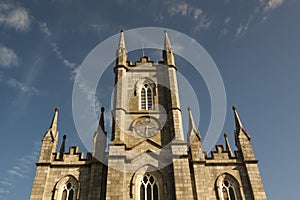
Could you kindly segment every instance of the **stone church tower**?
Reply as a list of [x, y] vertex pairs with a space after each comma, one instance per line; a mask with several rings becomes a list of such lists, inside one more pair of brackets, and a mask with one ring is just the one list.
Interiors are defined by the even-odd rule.
[[235, 142], [237, 150], [233, 152], [229, 144], [227, 134], [224, 134], [225, 140], [225, 146], [216, 144], [216, 149], [209, 154], [202, 151], [201, 135], [194, 123], [191, 109], [189, 107], [189, 129], [187, 133], [187, 141], [185, 141], [184, 136], [176, 73], [177, 69], [171, 44], [166, 31], [164, 35], [163, 61], [155, 63], [145, 56], [133, 64], [127, 60], [127, 53], [125, 45], [124, 33], [121, 31], [115, 67], [115, 88], [113, 113], [112, 136], [110, 144], [106, 144], [106, 134], [104, 124], [104, 108], [102, 108], [98, 129], [94, 136], [94, 150], [84, 157], [83, 153], [78, 151], [78, 147], [70, 147], [66, 153], [65, 148], [65, 135], [57, 152], [58, 136], [57, 124], [59, 111], [56, 109], [50, 128], [43, 137], [39, 160], [36, 164], [36, 174], [33, 185], [30, 200], [118, 200], [173, 200], [177, 199], [194, 200], [265, 200], [266, 196], [261, 179], [258, 167], [258, 162], [255, 158], [250, 140], [250, 136], [244, 128], [234, 106], [233, 110], [236, 127], [234, 132]]

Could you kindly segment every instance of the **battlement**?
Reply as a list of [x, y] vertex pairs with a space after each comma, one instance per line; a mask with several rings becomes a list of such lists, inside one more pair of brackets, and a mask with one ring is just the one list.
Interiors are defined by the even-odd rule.
[[87, 156], [84, 156], [84, 152], [79, 152], [79, 147], [77, 146], [72, 146], [69, 148], [69, 152], [59, 152], [53, 153], [52, 160], [52, 162], [67, 164], [81, 164], [92, 161], [93, 160], [92, 155], [89, 151], [86, 155]]
[[233, 153], [224, 147], [224, 145], [216, 145], [215, 148], [215, 150], [210, 152], [209, 155], [206, 151], [205, 154], [205, 159], [207, 163], [235, 163], [239, 161], [238, 151], [237, 153], [236, 151]]
[[126, 61], [126, 65], [120, 66], [116, 66], [116, 68], [118, 68], [122, 67], [126, 69], [127, 71], [131, 69], [133, 69], [142, 65], [144, 66], [142, 67], [149, 67], [160, 66], [165, 65], [164, 61], [153, 61], [149, 59], [151, 58], [147, 56], [144, 56], [140, 57], [140, 60], [134, 62], [134, 63], [131, 61]]

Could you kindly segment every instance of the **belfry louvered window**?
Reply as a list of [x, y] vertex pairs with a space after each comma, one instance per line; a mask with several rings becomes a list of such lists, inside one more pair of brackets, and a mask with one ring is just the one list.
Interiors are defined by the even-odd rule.
[[75, 189], [73, 185], [69, 182], [63, 186], [62, 194], [61, 196], [61, 200], [73, 200], [75, 199], [74, 192]]
[[159, 200], [159, 189], [157, 180], [151, 175], [150, 174], [146, 174], [142, 179], [140, 182], [140, 200]]
[[234, 189], [234, 188], [230, 182], [226, 180], [225, 179], [221, 186], [222, 190], [221, 188], [222, 192], [222, 200], [236, 200], [236, 195]]
[[140, 109], [143, 110], [153, 110], [153, 92], [151, 87], [149, 86], [151, 85], [146, 84], [141, 88], [140, 95]]

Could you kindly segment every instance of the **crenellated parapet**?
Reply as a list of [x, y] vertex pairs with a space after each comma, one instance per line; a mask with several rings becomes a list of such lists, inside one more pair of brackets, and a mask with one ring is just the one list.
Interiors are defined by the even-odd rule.
[[240, 162], [237, 151], [236, 153], [235, 151], [233, 156], [230, 151], [227, 150], [224, 146], [225, 145], [216, 145], [215, 148], [215, 150], [210, 152], [209, 154], [207, 153], [205, 153], [205, 159], [206, 163], [235, 163]]
[[69, 148], [69, 152], [59, 152], [53, 153], [51, 163], [55, 163], [72, 164], [76, 163], [81, 164], [87, 164], [85, 163], [90, 162], [93, 160], [92, 155], [89, 151], [86, 155], [85, 157], [84, 152], [79, 152], [79, 147], [77, 146], [72, 146]]

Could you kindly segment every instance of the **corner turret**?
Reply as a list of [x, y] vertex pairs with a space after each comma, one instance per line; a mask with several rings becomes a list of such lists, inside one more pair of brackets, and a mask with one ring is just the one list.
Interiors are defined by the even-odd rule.
[[58, 142], [58, 138], [59, 132], [57, 131], [57, 127], [58, 115], [59, 109], [57, 108], [55, 108], [55, 110], [52, 122], [49, 129], [45, 134], [42, 140], [42, 146], [40, 154], [39, 162], [50, 162], [52, 154], [53, 153], [55, 153], [57, 148]]
[[116, 52], [116, 66], [122, 66], [126, 67], [127, 65], [127, 50], [126, 50], [124, 34], [123, 30], [121, 30], [120, 35], [119, 43], [118, 48]]
[[93, 157], [101, 161], [103, 161], [105, 154], [106, 143], [107, 137], [107, 132], [105, 131], [104, 120], [104, 107], [102, 107], [101, 110], [101, 114], [98, 127], [98, 130], [95, 132], [93, 140], [94, 140], [94, 146]]
[[59, 158], [62, 159], [63, 159], [63, 154], [65, 153], [65, 149], [66, 135], [63, 135], [63, 139], [60, 149], [59, 154]]
[[164, 44], [163, 57], [163, 61], [165, 65], [171, 66], [175, 67], [175, 62], [174, 55], [171, 45], [167, 32], [166, 30], [164, 33]]
[[190, 151], [192, 158], [193, 161], [198, 161], [204, 159], [204, 155], [202, 151], [201, 136], [199, 131], [195, 125], [194, 119], [193, 118], [192, 111], [190, 107], [188, 107], [189, 119], [189, 123], [188, 138], [188, 143], [190, 150]]
[[226, 150], [229, 154], [231, 158], [233, 155], [228, 139], [228, 134], [226, 133], [224, 133], [225, 144]]
[[252, 145], [250, 140], [251, 138], [247, 131], [244, 129], [241, 121], [236, 108], [235, 106], [232, 107], [234, 114], [236, 130], [234, 131], [235, 135], [235, 139], [236, 145], [242, 156], [245, 161], [254, 160], [255, 160], [255, 157], [253, 152]]

